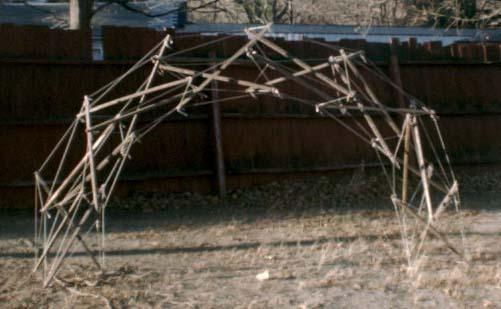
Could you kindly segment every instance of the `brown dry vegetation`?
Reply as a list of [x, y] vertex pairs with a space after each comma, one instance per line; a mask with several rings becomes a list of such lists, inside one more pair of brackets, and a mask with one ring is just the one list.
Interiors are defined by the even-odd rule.
[[[461, 0], [338, 0], [256, 0], [218, 0], [213, 7], [198, 9], [201, 5], [214, 2], [209, 0], [190, 0], [187, 5], [193, 9], [188, 12], [190, 21], [198, 23], [264, 23], [268, 22], [304, 24], [335, 24], [365, 26], [449, 26], [470, 27], [474, 25], [478, 27], [498, 27], [501, 13], [501, 3], [496, 0]], [[471, 13], [464, 12], [460, 3], [472, 3], [476, 9]]]
[[[167, 308], [269, 308], [286, 307], [297, 308], [438, 307], [443, 308], [474, 307], [496, 308], [501, 306], [501, 215], [496, 201], [499, 197], [498, 184], [489, 177], [466, 177], [471, 184], [464, 196], [465, 209], [466, 245], [472, 260], [467, 264], [445, 248], [439, 240], [431, 238], [419, 272], [412, 276], [407, 273], [406, 260], [402, 252], [397, 221], [378, 187], [383, 182], [377, 177], [348, 176], [332, 179], [323, 177], [304, 181], [288, 181], [231, 193], [226, 205], [221, 205], [214, 197], [189, 194], [135, 196], [114, 202], [109, 221], [107, 276], [99, 276], [80, 251], [68, 260], [69, 267], [62, 272], [58, 282], [46, 290], [42, 289], [38, 276], [29, 277], [32, 265], [32, 250], [28, 241], [32, 229], [30, 217], [24, 213], [3, 213], [0, 224], [0, 302], [3, 307], [52, 307], [56, 308], [110, 306], [114, 307]], [[449, 213], [439, 225], [455, 243], [461, 243], [457, 216]], [[483, 182], [485, 191], [480, 197], [474, 185]], [[270, 279], [259, 281], [255, 276], [267, 271]], [[361, 181], [367, 187], [373, 188], [372, 193], [360, 188]]]

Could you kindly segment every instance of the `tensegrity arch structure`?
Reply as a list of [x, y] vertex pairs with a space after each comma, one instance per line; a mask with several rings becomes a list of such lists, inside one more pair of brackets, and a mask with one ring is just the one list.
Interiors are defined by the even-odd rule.
[[[419, 259], [424, 253], [426, 239], [430, 233], [442, 240], [445, 246], [463, 258], [464, 247], [453, 244], [440, 230], [440, 218], [449, 207], [459, 213], [459, 195], [458, 186], [447, 155], [435, 112], [402, 91], [406, 106], [401, 108], [389, 107], [379, 100], [361, 73], [361, 69], [382, 78], [395, 87], [360, 51], [349, 51], [319, 42], [314, 43], [331, 49], [332, 55], [317, 65], [308, 64], [267, 38], [271, 25], [244, 29], [248, 39], [233, 55], [220, 61], [215, 61], [206, 69], [198, 70], [182, 65], [173, 65], [170, 59], [198, 48], [219, 44], [224, 38], [218, 38], [199, 46], [169, 54], [172, 41], [169, 35], [124, 74], [94, 93], [83, 98], [83, 103], [73, 122], [41, 167], [35, 174], [36, 244], [40, 246], [33, 271], [42, 270], [44, 287], [49, 286], [63, 266], [66, 258], [78, 250], [87, 252], [97, 269], [105, 272], [105, 213], [114, 189], [130, 153], [131, 148], [162, 121], [176, 114], [186, 115], [187, 110], [204, 105], [266, 97], [308, 105], [319, 114], [337, 122], [374, 149], [386, 174], [392, 194], [391, 198], [400, 224], [404, 251], [411, 269], [416, 267]], [[149, 65], [153, 66], [150, 73], [138, 89], [127, 95], [115, 97], [114, 89], [134, 72]], [[240, 79], [227, 74], [228, 68], [246, 57], [261, 73], [253, 80]], [[295, 96], [286, 83], [307, 89], [308, 97]], [[140, 117], [155, 111], [155, 120], [139, 123]], [[206, 92], [215, 90], [222, 95], [207, 96]], [[98, 244], [97, 252], [91, 250], [91, 244]]]

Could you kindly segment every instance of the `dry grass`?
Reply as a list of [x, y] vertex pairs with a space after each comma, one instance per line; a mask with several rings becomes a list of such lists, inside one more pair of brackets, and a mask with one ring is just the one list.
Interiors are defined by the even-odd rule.
[[[351, 199], [356, 211], [337, 205], [329, 208], [328, 200], [351, 196], [349, 192], [331, 193], [337, 184], [327, 179], [317, 179], [315, 185], [328, 196], [321, 199], [307, 189], [309, 185], [293, 183], [275, 184], [258, 189], [237, 192], [225, 206], [214, 206], [218, 202], [212, 197], [193, 196], [150, 196], [126, 200], [128, 211], [112, 211], [109, 227], [107, 269], [111, 270], [105, 277], [95, 273], [89, 260], [78, 254], [68, 260], [68, 266], [59, 277], [59, 282], [44, 291], [38, 277], [28, 278], [32, 264], [31, 249], [25, 240], [31, 235], [22, 231], [31, 231], [31, 221], [26, 214], [5, 214], [1, 219], [0, 258], [0, 302], [3, 307], [78, 307], [201, 308], [263, 308], [290, 307], [295, 308], [438, 307], [442, 308], [475, 307], [496, 308], [501, 306], [501, 228], [497, 229], [501, 216], [499, 211], [468, 210], [465, 214], [467, 241], [471, 262], [467, 264], [445, 248], [437, 238], [427, 242], [427, 255], [421, 261], [420, 271], [411, 277], [407, 271], [407, 262], [402, 250], [398, 224], [392, 210], [382, 207], [376, 189], [371, 198]], [[455, 243], [461, 241], [456, 217], [450, 214], [445, 216], [440, 226]], [[130, 211], [141, 203], [156, 205], [143, 211]], [[269, 279], [259, 281], [255, 276], [267, 271]], [[466, 199], [466, 203], [475, 203], [476, 198]], [[287, 195], [281, 190], [294, 190]], [[300, 207], [304, 204], [317, 207]], [[294, 198], [299, 193], [303, 199]]]
[[[274, 307], [365, 307], [376, 304], [381, 307], [436, 306], [442, 307], [483, 306], [495, 306], [501, 303], [501, 273], [499, 249], [500, 235], [470, 234], [468, 238], [473, 259], [471, 264], [462, 263], [436, 240], [429, 241], [431, 253], [416, 276], [409, 277], [400, 245], [397, 225], [390, 211], [370, 211], [355, 213], [320, 213], [286, 217], [272, 216], [236, 219], [205, 225], [196, 222], [175, 224], [167, 218], [158, 219], [158, 215], [142, 216], [137, 223], [127, 218], [121, 218], [121, 223], [129, 224], [131, 229], [112, 232], [109, 237], [110, 251], [107, 262], [112, 273], [103, 278], [94, 273], [89, 262], [77, 256], [69, 259], [71, 267], [65, 270], [60, 277], [72, 291], [57, 285], [43, 291], [38, 280], [23, 281], [28, 276], [32, 260], [17, 253], [30, 252], [18, 239], [2, 239], [3, 255], [1, 260], [0, 301], [9, 307], [36, 307], [50, 305], [57, 307], [81, 307], [104, 306], [108, 300], [113, 307], [131, 306], [146, 307], [242, 307], [251, 308]], [[267, 270], [271, 276], [268, 280], [258, 281], [256, 275]], [[151, 221], [150, 227], [134, 232], [135, 226], [148, 225]], [[467, 220], [478, 219], [478, 215], [470, 213]], [[451, 238], [459, 238], [452, 233]]]

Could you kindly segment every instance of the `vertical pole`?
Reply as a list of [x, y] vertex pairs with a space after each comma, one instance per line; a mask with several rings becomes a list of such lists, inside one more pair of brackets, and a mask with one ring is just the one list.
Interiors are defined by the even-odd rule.
[[400, 43], [398, 38], [392, 38], [390, 46], [391, 53], [390, 58], [390, 77], [394, 84], [399, 87], [394, 89], [394, 93], [395, 99], [399, 107], [406, 108], [405, 99], [401, 90], [403, 88], [400, 71], [398, 57], [398, 47]]
[[[404, 137], [404, 142], [403, 165], [403, 171], [402, 192], [402, 203], [407, 206], [408, 190], [408, 167], [409, 163], [410, 131], [410, 121], [407, 121], [407, 125], [405, 126], [403, 134], [405, 134]], [[406, 114], [406, 119], [410, 120], [410, 114]]]
[[[42, 218], [43, 230], [43, 240], [44, 248], [46, 248], [47, 244], [47, 215], [44, 211], [44, 213], [42, 213], [43, 219]], [[45, 256], [43, 260], [43, 269], [42, 274], [44, 279], [45, 279], [47, 275], [48, 265], [47, 257]]]
[[[88, 97], [84, 95], [84, 102], [85, 120], [87, 140], [87, 146], [89, 169], [91, 182], [92, 196], [92, 202], [95, 209], [99, 214], [99, 217], [97, 221], [96, 230], [97, 234], [99, 235], [103, 228], [104, 222], [104, 214], [102, 209], [99, 204], [99, 197], [98, 195], [96, 171], [94, 159], [93, 146], [93, 135], [91, 129], [92, 125], [90, 115], [90, 102]], [[100, 247], [100, 251], [102, 267], [104, 267], [104, 235], [101, 234], [101, 239], [98, 238]]]
[[37, 171], [34, 174], [34, 184], [35, 182], [34, 191], [34, 224], [35, 228], [34, 231], [34, 235], [35, 253], [35, 260], [34, 258], [35, 265], [38, 258], [38, 244], [39, 240], [38, 229], [39, 221], [38, 223], [39, 202], [38, 193], [39, 187], [39, 183], [37, 175]]
[[[41, 194], [40, 180], [38, 172], [34, 172], [35, 180], [35, 239], [34, 243], [35, 245], [35, 265], [37, 265], [39, 258], [38, 246], [40, 240], [43, 244], [44, 251], [47, 244], [47, 222], [46, 213], [39, 210], [43, 205], [42, 192]], [[45, 279], [47, 267], [47, 259], [45, 256], [43, 259], [43, 263], [42, 278]], [[41, 236], [38, 234], [40, 233], [44, 234]], [[41, 228], [39, 232], [39, 230], [39, 224]], [[39, 238], [42, 237], [42, 239]]]
[[486, 44], [484, 43], [482, 43], [481, 46], [482, 50], [483, 62], [485, 63], [489, 62], [489, 56]]
[[426, 169], [423, 152], [419, 130], [417, 125], [417, 121], [416, 116], [412, 116], [411, 122], [413, 131], [413, 136], [416, 154], [419, 166], [423, 188], [423, 191], [429, 215], [428, 214], [428, 219], [430, 223], [433, 221], [433, 214], [432, 203], [430, 194], [429, 189], [428, 175], [427, 174]]
[[[211, 95], [214, 102], [211, 104], [213, 133], [216, 162], [216, 169], [218, 188], [219, 195], [222, 200], [224, 200], [226, 193], [226, 181], [225, 168], [223, 148], [222, 133], [221, 124], [221, 117], [220, 104], [217, 100], [219, 99], [218, 87], [218, 83], [216, 80], [212, 80], [212, 86]], [[210, 58], [211, 58], [215, 61], [216, 55], [214, 51], [210, 52]]]
[[91, 179], [92, 199], [95, 209], [98, 210], [98, 197], [96, 172], [94, 160], [93, 145], [93, 135], [91, 129], [92, 126], [90, 116], [90, 102], [88, 97], [84, 96], [85, 121], [86, 128], [87, 146], [89, 168]]

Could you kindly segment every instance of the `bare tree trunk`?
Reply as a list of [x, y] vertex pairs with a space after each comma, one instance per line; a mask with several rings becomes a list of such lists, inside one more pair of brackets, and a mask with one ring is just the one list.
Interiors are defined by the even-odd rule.
[[91, 21], [93, 12], [93, 8], [94, 0], [69, 0], [69, 29], [87, 29], [91, 27]]

